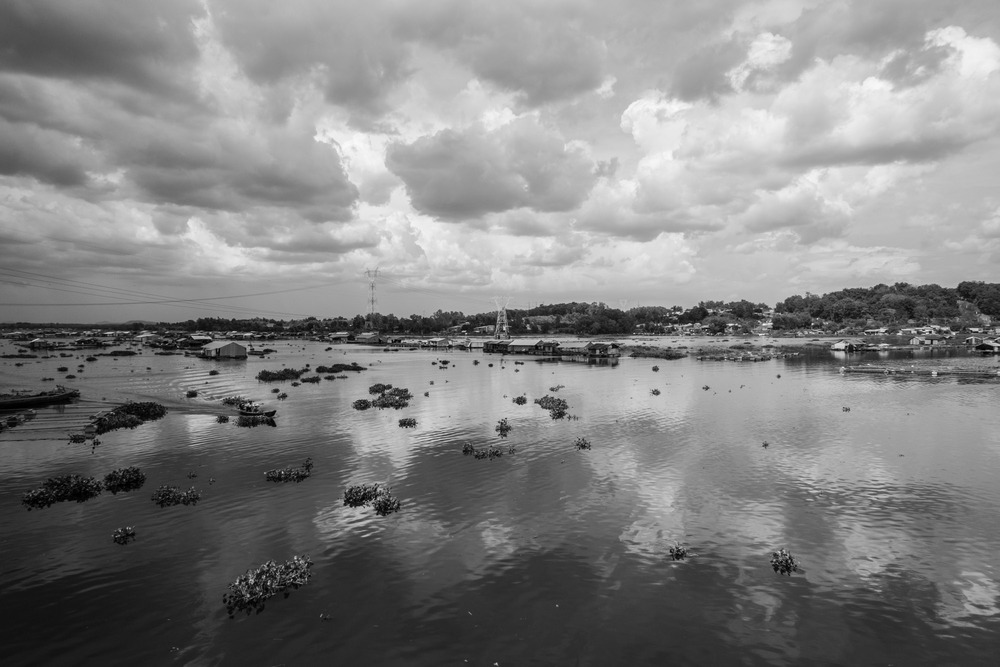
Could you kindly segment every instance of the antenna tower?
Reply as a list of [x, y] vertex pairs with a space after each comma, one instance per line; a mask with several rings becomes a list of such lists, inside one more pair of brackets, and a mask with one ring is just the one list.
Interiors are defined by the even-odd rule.
[[365, 325], [366, 329], [370, 330], [374, 329], [374, 321], [376, 302], [376, 285], [379, 272], [378, 266], [375, 270], [366, 269], [365, 274], [368, 279], [369, 285], [369, 297], [368, 301], [369, 307], [369, 315]]
[[510, 339], [509, 327], [507, 318], [506, 309], [510, 302], [510, 297], [494, 297], [493, 301], [497, 309], [497, 320], [494, 335], [494, 339], [498, 340], [505, 339]]

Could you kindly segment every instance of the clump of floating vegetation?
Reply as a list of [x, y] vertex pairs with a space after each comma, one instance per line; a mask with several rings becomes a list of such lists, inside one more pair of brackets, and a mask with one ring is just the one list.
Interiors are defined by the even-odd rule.
[[371, 401], [367, 399], [359, 399], [352, 402], [352, 407], [356, 410], [361, 411], [371, 409], [372, 405]]
[[791, 576], [791, 573], [797, 571], [798, 567], [792, 555], [784, 549], [781, 549], [772, 553], [770, 560], [771, 565], [774, 571], [780, 575], [786, 575]]
[[249, 428], [266, 425], [269, 426], [276, 426], [276, 423], [274, 419], [262, 414], [260, 415], [240, 415], [237, 419], [236, 423], [238, 427]]
[[549, 392], [550, 391], [554, 393], [559, 391], [560, 389], [565, 388], [565, 385], [559, 384], [549, 388]]
[[194, 398], [198, 396], [198, 392], [195, 390], [188, 390], [186, 393], [186, 397], [189, 398]]
[[281, 392], [280, 388], [274, 387], [276, 388], [272, 388], [271, 393], [277, 394]]
[[251, 402], [247, 397], [240, 395], [234, 395], [232, 396], [228, 396], [221, 399], [221, 403], [228, 406], [236, 407], [240, 407], [245, 404]]
[[331, 366], [317, 366], [315, 371], [320, 374], [339, 374], [347, 371], [360, 372], [366, 370], [365, 366], [360, 365], [356, 362], [352, 362], [351, 364], [334, 364]]
[[283, 392], [279, 394], [278, 393], [277, 399], [279, 400], [283, 400], [287, 399], [288, 395], [287, 393]]
[[501, 448], [496, 446], [489, 446], [484, 449], [473, 449], [472, 453], [475, 459], [479, 460], [483, 459], [492, 460], [496, 458], [500, 458], [503, 456], [503, 452]]
[[45, 508], [55, 503], [71, 501], [81, 503], [99, 495], [102, 490], [101, 483], [94, 477], [85, 478], [80, 475], [66, 475], [47, 479], [41, 487], [27, 492], [22, 496], [22, 502], [28, 510]]
[[654, 365], [652, 368], [653, 373], [654, 372], [658, 372], [660, 370], [659, 367], [660, 366]]
[[471, 443], [467, 442], [463, 446], [462, 452], [464, 456], [465, 455], [473, 454], [476, 451], [474, 446]]
[[228, 415], [218, 415], [215, 422], [223, 424], [227, 423], [231, 420], [230, 419]]
[[384, 487], [376, 483], [351, 486], [344, 493], [344, 505], [351, 507], [359, 507], [371, 504], [378, 515], [384, 516], [397, 511], [401, 508], [401, 502], [391, 494], [389, 487]]
[[521, 395], [519, 396], [518, 396], [513, 399], [513, 403], [517, 405], [524, 405], [527, 403], [527, 399], [525, 395]]
[[655, 396], [659, 396], [661, 393], [661, 391], [657, 388], [653, 388], [651, 391], [651, 395]]
[[542, 398], [535, 400], [535, 403], [544, 409], [548, 410], [552, 419], [562, 419], [568, 414], [568, 403], [563, 399], [552, 397], [547, 395]]
[[216, 376], [220, 374], [220, 371], [216, 369], [211, 369], [208, 374], [211, 376]]
[[139, 467], [132, 466], [124, 468], [116, 469], [104, 476], [104, 488], [115, 496], [118, 492], [126, 492], [137, 490], [143, 486], [146, 480], [146, 476]]
[[68, 372], [69, 368], [65, 366], [61, 366], [56, 369], [57, 371], [58, 372], [63, 373]]
[[368, 390], [370, 395], [380, 395], [393, 388], [391, 384], [376, 383], [370, 386]]
[[272, 382], [294, 380], [298, 379], [309, 369], [302, 369], [284, 368], [277, 371], [263, 370], [258, 372], [256, 379], [261, 382]]
[[328, 374], [323, 377], [323, 379], [328, 381], [332, 381], [336, 379], [336, 375]]
[[301, 383], [320, 383], [321, 379], [317, 374], [316, 376], [305, 377], [301, 378]]
[[590, 450], [592, 447], [591, 443], [584, 437], [578, 437], [574, 443], [575, 448], [578, 450]]
[[705, 391], [708, 391], [710, 388], [710, 386], [706, 384], [707, 385], [703, 385], [702, 389]]
[[512, 429], [506, 418], [501, 418], [498, 422], [495, 428], [495, 430], [500, 438], [506, 438]]
[[416, 427], [417, 422], [415, 418], [403, 418], [399, 420], [398, 424], [400, 428], [412, 428]]
[[296, 381], [293, 381], [291, 384], [292, 387], [296, 387], [300, 386], [300, 383]]
[[383, 409], [387, 408], [400, 409], [408, 407], [409, 401], [413, 396], [408, 389], [399, 387], [390, 387], [371, 402], [372, 407]]
[[674, 544], [676, 545], [670, 547], [668, 551], [670, 556], [672, 560], [676, 561], [683, 560], [687, 557], [688, 553], [687, 548], [678, 544]]
[[85, 434], [79, 433], [73, 433], [69, 435], [69, 442], [75, 444], [81, 443], [85, 442], [87, 438]]
[[147, 421], [158, 420], [167, 414], [166, 406], [153, 402], [128, 402], [102, 414], [93, 421], [97, 434], [102, 434], [114, 430], [125, 428], [135, 428]]
[[136, 532], [133, 526], [126, 526], [117, 529], [112, 533], [113, 541], [117, 544], [122, 545], [126, 545], [135, 539]]
[[273, 596], [286, 591], [290, 588], [295, 589], [307, 583], [311, 575], [312, 560], [306, 555], [296, 556], [280, 565], [271, 559], [255, 569], [250, 569], [229, 585], [229, 593], [222, 596], [230, 619], [234, 617], [236, 612], [259, 613], [265, 608], [265, 602]]
[[473, 365], [479, 365], [480, 363], [481, 362], [477, 359], [475, 360], [473, 360]]
[[302, 481], [310, 476], [313, 465], [312, 458], [307, 458], [303, 463], [301, 467], [288, 467], [281, 469], [273, 469], [265, 472], [265, 480], [272, 482], [289, 482], [293, 481], [297, 483]]
[[193, 487], [186, 491], [182, 492], [178, 486], [161, 485], [157, 490], [152, 493], [152, 501], [162, 508], [181, 504], [186, 505], [195, 505], [200, 499], [200, 492], [196, 491]]

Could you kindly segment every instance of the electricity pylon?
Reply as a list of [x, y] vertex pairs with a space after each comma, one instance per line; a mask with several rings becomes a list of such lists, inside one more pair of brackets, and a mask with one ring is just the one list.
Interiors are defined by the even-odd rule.
[[494, 339], [498, 340], [505, 339], [510, 339], [509, 326], [507, 316], [506, 309], [510, 302], [510, 297], [494, 297], [493, 300], [497, 308], [497, 318], [494, 335]]

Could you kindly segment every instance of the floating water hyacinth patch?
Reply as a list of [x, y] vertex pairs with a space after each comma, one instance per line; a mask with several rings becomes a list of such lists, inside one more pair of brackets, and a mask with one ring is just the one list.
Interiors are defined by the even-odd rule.
[[661, 391], [657, 388], [653, 388], [651, 391], [651, 395], [655, 396], [659, 396], [661, 393]]
[[94, 425], [98, 434], [102, 434], [106, 432], [123, 428], [134, 428], [148, 421], [157, 420], [165, 416], [167, 412], [166, 406], [153, 402], [127, 402], [100, 416], [94, 420]]
[[212, 376], [216, 376], [220, 374], [220, 371], [216, 369], [213, 369], [209, 371], [209, 375]]
[[500, 438], [506, 438], [512, 429], [506, 418], [501, 418], [495, 428], [495, 430]]
[[230, 419], [231, 418], [227, 415], [218, 415], [216, 419], [217, 423], [226, 424], [224, 423], [229, 423]]
[[372, 407], [380, 409], [390, 408], [398, 410], [407, 407], [413, 396], [408, 389], [399, 387], [393, 388], [391, 387], [372, 401]]
[[114, 495], [120, 492], [127, 492], [139, 489], [143, 486], [146, 480], [146, 475], [137, 467], [132, 466], [124, 468], [116, 469], [104, 476], [104, 488]]
[[417, 423], [416, 418], [403, 418], [399, 420], [398, 424], [400, 428], [412, 428], [416, 427]]
[[554, 392], [558, 392], [560, 389], [565, 388], [565, 385], [559, 384], [549, 388], [550, 391], [554, 393]]
[[669, 548], [668, 552], [672, 560], [676, 561], [683, 560], [687, 557], [688, 553], [687, 548], [678, 544], [676, 544]]
[[127, 545], [129, 542], [134, 540], [136, 536], [136, 532], [133, 526], [127, 526], [116, 529], [112, 534], [113, 540], [116, 544], [123, 545]]
[[316, 375], [316, 376], [305, 377], [301, 378], [301, 383], [311, 383], [318, 384], [321, 380], [321, 376]]
[[527, 399], [525, 395], [521, 395], [519, 396], [518, 396], [513, 399], [513, 403], [517, 405], [524, 405], [527, 403]]
[[310, 476], [313, 465], [311, 458], [307, 458], [301, 467], [296, 468], [288, 467], [281, 469], [273, 469], [265, 472], [265, 480], [272, 482], [291, 482], [293, 481], [297, 483], [302, 481]]
[[484, 449], [479, 449], [472, 452], [475, 459], [480, 460], [485, 459], [490, 460], [503, 457], [503, 452], [501, 448], [494, 446], [490, 446]]
[[362, 411], [367, 410], [371, 408], [371, 401], [364, 399], [359, 399], [352, 402], [352, 407], [356, 410]]
[[193, 488], [183, 492], [177, 486], [161, 485], [152, 495], [152, 501], [162, 508], [181, 504], [186, 505], [196, 505], [200, 498], [200, 493]]
[[188, 390], [186, 393], [186, 397], [189, 398], [194, 398], [198, 396], [198, 392], [195, 390]]
[[780, 575], [791, 575], [791, 573], [797, 571], [798, 567], [792, 555], [784, 549], [780, 549], [779, 551], [773, 552], [770, 560], [773, 570]]
[[236, 395], [232, 396], [223, 397], [220, 402], [225, 405], [233, 407], [239, 407], [247, 403], [251, 402], [249, 398], [241, 395]]
[[654, 365], [652, 368], [653, 373], [654, 372], [658, 372], [660, 370], [659, 367], [660, 366]]
[[475, 454], [475, 448], [472, 444], [467, 442], [463, 446], [462, 451], [463, 455]]
[[85, 434], [79, 433], [74, 433], [69, 435], [69, 442], [76, 444], [85, 442], [87, 438]]
[[80, 503], [100, 495], [102, 488], [101, 483], [94, 477], [85, 478], [80, 475], [67, 475], [47, 479], [45, 483], [40, 487], [25, 493], [22, 497], [22, 502], [28, 510], [45, 508], [55, 503], [60, 502], [74, 501]]
[[360, 365], [353, 361], [351, 364], [334, 364], [331, 366], [325, 366], [321, 365], [316, 367], [316, 372], [320, 374], [329, 373], [336, 374], [340, 374], [346, 371], [360, 372], [366, 370], [366, 367]]
[[277, 398], [279, 400], [283, 400], [287, 399], [288, 395], [288, 394], [283, 392], [279, 394], [278, 393]]
[[229, 593], [222, 596], [230, 619], [238, 612], [259, 613], [265, 608], [265, 602], [276, 594], [284, 592], [287, 598], [287, 588], [296, 589], [310, 580], [312, 562], [307, 555], [300, 555], [280, 565], [273, 560], [269, 560], [256, 569], [250, 569], [229, 585]]
[[563, 399], [546, 395], [534, 402], [544, 409], [548, 410], [552, 419], [561, 419], [567, 416], [568, 410], [568, 403]]
[[380, 395], [393, 388], [391, 384], [376, 383], [370, 386], [368, 390], [370, 395]]
[[383, 487], [376, 483], [351, 486], [344, 493], [344, 505], [351, 507], [359, 507], [371, 504], [378, 515], [384, 516], [397, 511], [401, 508], [401, 502], [391, 494], [389, 487]]
[[586, 438], [582, 437], [578, 437], [574, 443], [575, 448], [578, 450], [590, 450], [592, 447], [590, 442]]

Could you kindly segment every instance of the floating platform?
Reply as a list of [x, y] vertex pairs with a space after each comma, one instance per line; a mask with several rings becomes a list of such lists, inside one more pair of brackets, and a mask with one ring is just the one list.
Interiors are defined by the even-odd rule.
[[840, 372], [844, 374], [849, 373], [856, 373], [882, 375], [930, 377], [944, 377], [989, 378], [1000, 378], [1000, 369], [977, 369], [942, 367], [889, 366], [862, 365], [841, 367]]

